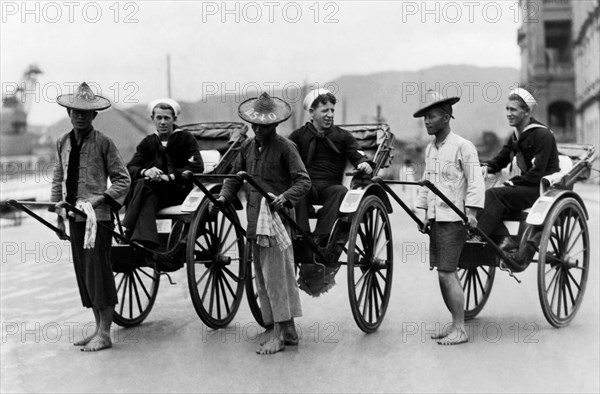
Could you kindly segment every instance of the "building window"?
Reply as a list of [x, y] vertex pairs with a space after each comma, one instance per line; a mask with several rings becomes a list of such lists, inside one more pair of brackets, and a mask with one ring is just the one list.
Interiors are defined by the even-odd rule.
[[548, 107], [548, 122], [550, 129], [554, 132], [556, 140], [559, 142], [572, 142], [576, 141], [575, 130], [574, 107], [571, 103], [563, 101], [552, 102]]
[[558, 63], [568, 63], [572, 61], [571, 36], [571, 21], [567, 20], [561, 21], [548, 21], [544, 22], [545, 40], [545, 53], [547, 66], [554, 66]]

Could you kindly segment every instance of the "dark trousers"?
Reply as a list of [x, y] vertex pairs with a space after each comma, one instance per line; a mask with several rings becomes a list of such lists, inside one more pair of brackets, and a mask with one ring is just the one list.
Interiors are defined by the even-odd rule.
[[101, 223], [113, 228], [112, 222], [108, 221], [98, 222], [96, 234], [95, 247], [91, 249], [83, 249], [86, 222], [77, 222], [73, 219], [69, 219], [70, 239], [75, 273], [82, 303], [84, 307], [97, 309], [109, 306], [113, 306], [117, 304], [117, 294], [110, 260], [110, 256], [112, 237], [110, 230], [102, 226]]
[[519, 212], [532, 206], [539, 196], [539, 186], [517, 186], [513, 187], [503, 186], [488, 189], [485, 194], [485, 199], [484, 208], [481, 212], [478, 218], [478, 226], [483, 232], [489, 236], [493, 235], [499, 237], [510, 235], [503, 223], [503, 218], [508, 214], [512, 212]]
[[318, 211], [316, 228], [313, 233], [315, 236], [324, 237], [330, 234], [336, 219], [338, 218], [340, 205], [347, 191], [346, 187], [340, 184], [327, 184], [313, 183], [311, 190], [304, 199], [299, 202], [296, 207], [296, 220], [303, 230], [310, 231], [309, 224], [309, 214], [312, 204], [322, 205], [322, 208]]
[[165, 207], [181, 204], [185, 199], [192, 187], [175, 182], [154, 182], [144, 179], [138, 179], [133, 184], [128, 197], [127, 208], [123, 223], [128, 231], [132, 231], [130, 240], [139, 241], [153, 247], [159, 246], [158, 232], [156, 222], [156, 213], [161, 209]]

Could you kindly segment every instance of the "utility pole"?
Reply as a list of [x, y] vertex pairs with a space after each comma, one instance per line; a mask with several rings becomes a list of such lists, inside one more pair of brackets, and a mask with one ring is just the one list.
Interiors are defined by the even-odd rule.
[[172, 98], [171, 79], [171, 69], [170, 58], [170, 54], [167, 54], [167, 59], [166, 57], [167, 65], [167, 97]]
[[381, 114], [382, 110], [381, 109], [381, 105], [378, 104], [376, 108], [376, 119], [375, 117], [376, 122], [380, 124], [385, 122], [385, 118], [383, 118]]

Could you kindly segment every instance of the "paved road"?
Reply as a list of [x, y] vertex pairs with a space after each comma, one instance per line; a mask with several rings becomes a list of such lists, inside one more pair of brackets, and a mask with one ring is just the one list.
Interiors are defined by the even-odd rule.
[[70, 263], [67, 244], [56, 239], [38, 224], [28, 219], [21, 227], [2, 227], [2, 261], [0, 265], [2, 342], [1, 351], [1, 392], [14, 392], [365, 392], [599, 392], [599, 294], [598, 245], [599, 223], [598, 186], [585, 186], [580, 189], [590, 212], [590, 233], [593, 246], [588, 286], [582, 307], [572, 324], [564, 329], [554, 329], [544, 319], [537, 296], [535, 266], [519, 275], [523, 282], [519, 285], [503, 273], [498, 272], [490, 299], [482, 313], [467, 325], [471, 334], [470, 343], [456, 347], [441, 347], [428, 338], [430, 331], [450, 320], [442, 302], [435, 273], [429, 271], [426, 256], [427, 238], [414, 230], [414, 225], [404, 212], [392, 214], [394, 227], [395, 271], [392, 295], [387, 315], [379, 331], [366, 336], [355, 325], [347, 299], [344, 269], [338, 275], [338, 285], [322, 298], [313, 299], [303, 294], [304, 317], [299, 320], [302, 337], [300, 346], [273, 356], [257, 356], [254, 351], [259, 330], [244, 301], [229, 330], [209, 331], [196, 315], [188, 294], [184, 270], [175, 273], [173, 287], [163, 278], [156, 305], [145, 323], [134, 329], [113, 328], [114, 349], [93, 354], [82, 353], [71, 345], [93, 323], [91, 314], [81, 308]]

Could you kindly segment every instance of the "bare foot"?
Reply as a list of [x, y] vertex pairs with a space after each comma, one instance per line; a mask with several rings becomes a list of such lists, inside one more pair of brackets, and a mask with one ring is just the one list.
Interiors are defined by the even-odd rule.
[[297, 346], [299, 342], [299, 337], [296, 331], [294, 323], [286, 327], [284, 331], [284, 341], [285, 345], [293, 346]]
[[439, 332], [441, 333], [431, 335], [431, 339], [436, 340], [442, 339], [443, 338], [447, 336], [449, 334], [445, 331], [447, 330], [443, 330]]
[[88, 344], [97, 334], [97, 331], [95, 331], [92, 335], [85, 337], [81, 340], [74, 342], [74, 346], [84, 346]]
[[273, 328], [271, 328], [266, 330], [261, 334], [262, 339], [259, 343], [260, 346], [266, 345], [265, 344], [270, 341], [273, 335]]
[[110, 336], [106, 336], [98, 334], [83, 347], [80, 351], [91, 352], [109, 348], [113, 346], [110, 338]]
[[257, 350], [257, 354], [265, 355], [270, 354], [274, 354], [285, 349], [285, 341], [281, 338], [273, 338], [268, 341], [260, 346]]
[[455, 345], [464, 343], [468, 342], [468, 336], [465, 330], [463, 329], [460, 330], [453, 328], [446, 336], [438, 340], [437, 343], [441, 345]]

